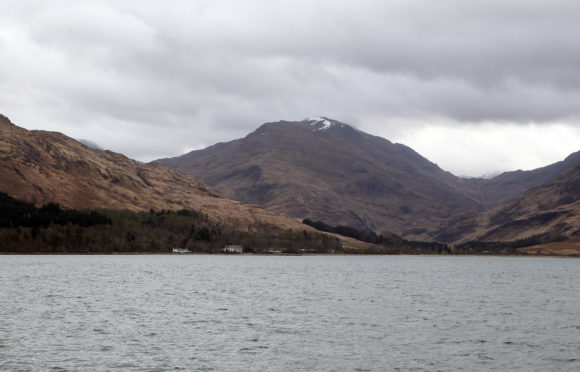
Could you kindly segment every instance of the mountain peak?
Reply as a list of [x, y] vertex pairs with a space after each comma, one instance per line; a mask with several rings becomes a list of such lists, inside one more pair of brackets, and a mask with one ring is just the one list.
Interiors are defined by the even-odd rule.
[[314, 131], [324, 131], [336, 127], [344, 128], [345, 127], [349, 127], [348, 125], [326, 117], [312, 116], [304, 120], [310, 124], [314, 129]]
[[253, 132], [249, 134], [249, 136], [260, 135], [267, 133], [283, 133], [291, 132], [296, 133], [301, 132], [305, 134], [309, 132], [315, 133], [320, 132], [334, 132], [338, 130], [347, 136], [353, 133], [363, 133], [349, 125], [327, 117], [315, 116], [311, 116], [299, 121], [290, 121], [282, 120], [275, 122], [268, 122], [263, 124]]

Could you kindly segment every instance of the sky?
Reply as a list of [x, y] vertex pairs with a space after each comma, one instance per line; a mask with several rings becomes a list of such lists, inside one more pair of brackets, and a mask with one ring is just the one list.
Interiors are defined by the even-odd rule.
[[68, 1], [0, 0], [0, 112], [22, 128], [58, 131], [78, 139], [85, 139], [143, 162], [177, 155], [247, 135], [265, 122], [303, 119], [315, 115], [342, 121], [364, 131], [409, 146], [444, 169], [463, 176], [481, 176], [509, 170], [530, 169], [551, 164], [580, 149], [580, 2], [576, 0], [450, 0], [432, 1], [410, 0], [314, 0], [191, 0], [183, 1], [123, 0]]

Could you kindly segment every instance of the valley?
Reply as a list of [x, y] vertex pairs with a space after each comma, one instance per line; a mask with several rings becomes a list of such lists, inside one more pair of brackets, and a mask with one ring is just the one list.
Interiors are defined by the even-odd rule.
[[[508, 172], [489, 179], [463, 179], [445, 171], [410, 148], [360, 131], [346, 124], [327, 118], [308, 119], [303, 121], [266, 123], [244, 138], [194, 151], [179, 157], [141, 164], [120, 154], [89, 147], [60, 133], [28, 130], [18, 127], [3, 115], [0, 119], [0, 192], [37, 208], [53, 203], [66, 210], [102, 211], [107, 216], [117, 216], [117, 239], [106, 244], [114, 250], [157, 251], [173, 245], [198, 251], [218, 252], [222, 244], [245, 242], [246, 252], [270, 245], [294, 252], [301, 249], [311, 252], [379, 253], [386, 254], [425, 253], [429, 254], [494, 252], [514, 254], [556, 252], [543, 245], [570, 242], [567, 252], [574, 252], [575, 242], [580, 241], [580, 151], [559, 162], [536, 170]], [[9, 223], [4, 223], [3, 245], [39, 247], [61, 252], [66, 244], [48, 243], [50, 234], [64, 242], [72, 230], [55, 228], [56, 233], [45, 233], [42, 245], [31, 239], [31, 226], [22, 225], [26, 233], [15, 240]], [[147, 216], [168, 216], [179, 211], [194, 216], [204, 215], [205, 222], [176, 222], [179, 227], [165, 226], [158, 239], [146, 232]], [[217, 232], [205, 242], [194, 234], [197, 227]], [[109, 231], [109, 227], [92, 228], [86, 236], [97, 236], [96, 230]], [[88, 246], [100, 240], [96, 238], [72, 244]], [[50, 229], [50, 222], [42, 228]], [[521, 248], [537, 247], [526, 251]]]

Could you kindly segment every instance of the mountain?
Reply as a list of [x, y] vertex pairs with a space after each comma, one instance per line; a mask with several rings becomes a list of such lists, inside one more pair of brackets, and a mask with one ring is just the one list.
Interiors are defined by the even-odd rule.
[[480, 202], [486, 210], [494, 208], [510, 201], [518, 197], [530, 188], [547, 183], [568, 170], [580, 162], [580, 150], [570, 155], [562, 161], [540, 168], [528, 171], [521, 170], [503, 173], [490, 179], [464, 179], [465, 186], [472, 196]]
[[441, 241], [452, 242], [480, 241], [485, 242], [494, 242], [499, 241], [506, 242], [534, 238], [547, 241], [556, 240], [575, 241], [580, 242], [580, 162], [567, 171], [546, 184], [531, 188], [520, 197], [499, 207], [484, 213], [472, 213], [459, 216], [442, 225], [438, 232], [431, 237]]
[[176, 158], [157, 161], [199, 178], [226, 196], [245, 203], [258, 204], [273, 211], [297, 217], [377, 231], [387, 230], [401, 234], [414, 233], [414, 229], [433, 228], [453, 215], [467, 211], [483, 211], [481, 204], [466, 192], [463, 180], [443, 170], [408, 147], [357, 130], [349, 125], [327, 118], [315, 118], [297, 122], [282, 121], [265, 124], [244, 138], [225, 143], [220, 143], [203, 150], [194, 151]]
[[264, 124], [244, 138], [225, 143], [221, 143], [174, 158], [157, 161], [199, 178], [228, 197], [246, 203], [257, 204], [274, 211], [297, 217], [380, 232], [387, 230], [414, 239], [424, 239], [441, 224], [454, 216], [468, 212], [477, 213], [497, 207], [520, 196], [528, 189], [548, 182], [580, 162], [580, 151], [557, 163], [530, 171], [507, 172], [490, 179], [477, 178], [473, 179], [460, 178], [446, 172], [408, 147], [357, 130], [349, 125], [324, 117], [319, 117], [296, 122], [281, 121]]
[[[495, 181], [495, 192], [508, 192], [511, 184], [540, 182], [562, 172], [548, 183], [534, 187], [518, 198], [487, 212], [483, 212], [484, 188], [479, 181], [461, 179], [441, 169], [409, 148], [359, 131], [343, 123], [324, 118], [297, 122], [267, 123], [243, 139], [217, 145], [163, 162], [201, 176], [221, 191], [246, 202], [264, 205], [280, 212], [292, 213], [296, 217], [380, 231], [405, 232], [407, 236], [459, 243], [469, 241], [512, 241], [537, 237], [548, 241], [557, 240], [580, 241], [579, 225], [580, 163], [575, 164], [578, 152], [553, 165], [528, 172], [509, 172], [487, 181]], [[139, 210], [177, 210], [185, 208], [201, 211], [217, 224], [238, 230], [274, 233], [288, 230], [315, 231], [298, 220], [255, 206], [223, 198], [216, 190], [195, 178], [157, 163], [141, 164], [115, 152], [93, 149], [60, 133], [41, 131], [29, 131], [14, 125], [4, 116], [0, 115], [0, 190], [10, 196], [39, 205], [55, 201], [65, 208], [97, 208]], [[343, 242], [355, 247], [362, 245], [343, 238]]]
[[251, 231], [258, 230], [284, 231], [289, 230], [313, 230], [296, 219], [273, 213], [257, 206], [249, 206], [221, 197], [215, 190], [196, 179], [160, 164], [140, 164], [118, 153], [92, 149], [60, 133], [41, 131], [29, 131], [13, 124], [4, 116], [0, 116], [0, 190], [15, 198], [33, 203], [38, 206], [50, 202], [57, 202], [64, 208], [99, 208], [137, 210], [161, 209], [174, 210], [188, 208], [202, 211], [213, 221], [241, 230]]

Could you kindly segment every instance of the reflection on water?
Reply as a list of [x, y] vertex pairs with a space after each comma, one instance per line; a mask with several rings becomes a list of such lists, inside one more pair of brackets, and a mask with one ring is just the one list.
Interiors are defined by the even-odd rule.
[[580, 301], [577, 284], [580, 280], [580, 260], [547, 258], [320, 256], [307, 257], [225, 256], [0, 256], [0, 370], [156, 370], [429, 370], [580, 370]]

